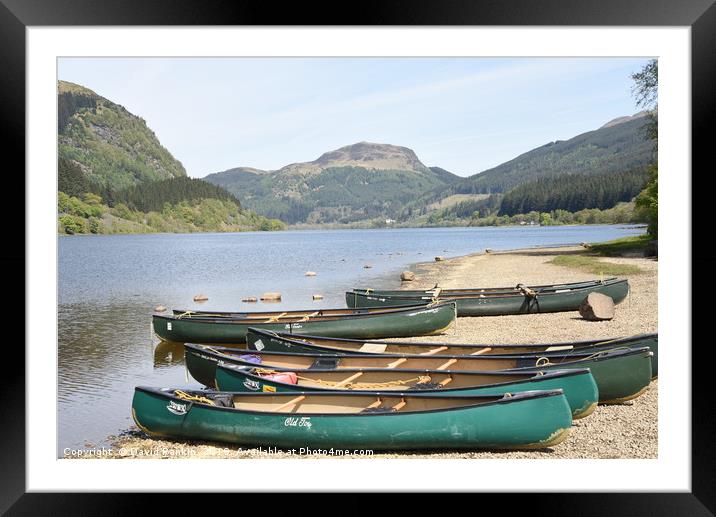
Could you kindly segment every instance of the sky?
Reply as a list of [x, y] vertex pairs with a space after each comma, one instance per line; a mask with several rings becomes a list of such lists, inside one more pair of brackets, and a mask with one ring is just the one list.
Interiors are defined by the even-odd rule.
[[184, 165], [189, 176], [198, 177], [239, 166], [275, 170], [287, 164], [314, 160], [325, 152], [362, 141], [393, 144], [411, 148], [426, 166], [439, 166], [463, 177], [482, 172], [543, 144], [572, 137], [598, 128], [613, 118], [638, 112], [631, 90], [631, 74], [640, 70], [650, 58], [59, 58], [57, 78], [83, 85], [143, 118], [162, 143]]

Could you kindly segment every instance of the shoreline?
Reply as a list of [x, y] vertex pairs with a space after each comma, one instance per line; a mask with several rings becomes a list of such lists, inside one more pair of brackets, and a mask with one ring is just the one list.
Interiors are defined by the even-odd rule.
[[563, 228], [576, 227], [610, 226], [619, 227], [627, 229], [641, 229], [649, 226], [638, 223], [616, 223], [612, 224], [600, 223], [595, 223], [591, 224], [583, 224], [539, 225], [523, 225], [515, 224], [484, 226], [450, 225], [444, 226], [398, 226], [381, 228], [363, 227], [334, 227], [330, 226], [320, 227], [293, 227], [289, 226], [285, 229], [279, 230], [259, 230], [229, 231], [224, 232], [220, 231], [172, 232], [166, 232], [94, 233], [84, 233], [70, 234], [57, 232], [57, 237], [98, 236], [107, 236], [114, 235], [118, 236], [139, 235], [187, 235], [200, 234], [263, 233], [312, 231], [378, 230], [424, 229], [457, 228], [511, 228], [518, 227], [522, 228], [557, 227]]
[[[656, 297], [658, 261], [646, 258], [625, 258], [603, 257], [604, 262], [628, 263], [638, 265], [642, 272], [627, 276], [632, 287], [628, 298], [617, 306], [615, 318], [611, 321], [587, 322], [574, 312], [468, 318], [460, 318], [455, 326], [440, 335], [400, 339], [406, 341], [472, 343], [529, 343], [608, 338], [657, 331], [658, 301]], [[502, 458], [565, 459], [658, 458], [658, 380], [653, 380], [648, 391], [638, 398], [620, 405], [599, 406], [589, 417], [574, 422], [569, 439], [552, 448], [530, 451], [414, 451], [383, 453], [377, 452], [370, 458]], [[511, 250], [473, 253], [434, 262], [419, 262], [410, 266], [417, 276], [415, 281], [401, 282], [396, 276], [394, 281], [406, 289], [419, 289], [440, 283], [443, 287], [462, 286], [481, 286], [488, 287], [540, 282], [547, 283], [587, 279], [590, 275], [581, 271], [548, 263], [555, 255], [580, 253], [586, 251], [582, 246], [538, 247]], [[146, 437], [136, 429], [129, 428], [118, 437], [107, 437], [114, 450], [103, 458], [296, 458], [309, 459], [334, 457], [314, 454], [300, 455], [279, 452], [267, 453], [267, 447], [245, 449], [236, 445], [182, 440], [157, 440]]]

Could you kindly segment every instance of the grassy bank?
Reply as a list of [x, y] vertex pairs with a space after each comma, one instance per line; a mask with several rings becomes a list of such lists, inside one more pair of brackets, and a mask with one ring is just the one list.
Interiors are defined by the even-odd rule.
[[627, 264], [620, 264], [602, 261], [598, 257], [587, 255], [558, 255], [550, 260], [549, 263], [560, 266], [564, 266], [594, 274], [608, 276], [618, 276], [639, 274], [643, 272], [641, 268], [635, 265]]
[[643, 255], [652, 240], [651, 236], [645, 235], [626, 237], [614, 240], [590, 245], [590, 251], [603, 256], [612, 256]]

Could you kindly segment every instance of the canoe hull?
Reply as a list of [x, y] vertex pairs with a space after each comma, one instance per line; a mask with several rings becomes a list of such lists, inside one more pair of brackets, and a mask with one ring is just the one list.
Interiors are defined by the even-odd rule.
[[[388, 361], [408, 357], [408, 361], [396, 367], [396, 370], [407, 369], [433, 369], [448, 359], [457, 358], [460, 366], [452, 366], [450, 370], [456, 372], [491, 372], [502, 370], [517, 372], [547, 371], [589, 368], [597, 385], [600, 403], [606, 404], [623, 402], [637, 397], [649, 386], [651, 379], [651, 352], [647, 347], [638, 349], [597, 352], [583, 359], [577, 360], [568, 356], [546, 358], [540, 355], [512, 356], [501, 355], [476, 357], [452, 356], [410, 356], [388, 355], [379, 356], [357, 355], [343, 355], [338, 358], [362, 358], [361, 368], [385, 368]], [[192, 377], [206, 386], [214, 386], [216, 375], [216, 367], [219, 361], [240, 366], [255, 367], [254, 363], [243, 361], [236, 356], [220, 353], [201, 347], [187, 346], [185, 350], [185, 363]], [[263, 367], [285, 371], [296, 371], [296, 368], [281, 367], [267, 363], [262, 363]], [[410, 358], [422, 361], [420, 366], [410, 365]], [[323, 354], [304, 354], [317, 358], [329, 356]], [[434, 362], [427, 366], [423, 364], [426, 360]]]
[[[540, 345], [498, 344], [467, 344], [388, 342], [372, 341], [372, 343], [387, 344], [394, 349], [388, 353], [401, 354], [419, 354], [440, 346], [447, 346], [448, 350], [440, 353], [444, 355], [468, 355], [483, 348], [492, 348], [487, 354], [525, 354], [540, 353], [549, 348], [563, 348], [571, 345], [575, 351], [598, 351], [622, 347], [633, 348], [648, 347], [652, 352], [651, 360], [652, 377], [658, 377], [658, 334], [644, 334], [606, 341], [565, 342]], [[353, 348], [349, 350], [321, 345], [321, 337], [298, 334], [292, 337], [253, 332], [249, 329], [246, 337], [247, 349], [260, 351], [320, 354], [364, 354], [375, 355], [375, 352], [361, 351], [361, 347], [366, 344], [364, 340], [345, 340], [344, 344]], [[557, 355], [559, 351], [545, 351], [542, 355]]]
[[[137, 425], [148, 434], [154, 436], [227, 442], [247, 446], [267, 446], [300, 450], [325, 450], [334, 448], [351, 451], [425, 449], [500, 449], [549, 447], [560, 442], [568, 435], [571, 424], [571, 411], [562, 393], [542, 392], [547, 394], [524, 399], [517, 397], [502, 402], [447, 410], [403, 413], [338, 415], [334, 414], [305, 415], [281, 413], [264, 413], [217, 407], [180, 399], [170, 394], [136, 387], [132, 405], [132, 415]], [[174, 414], [168, 407], [182, 406], [183, 414]]]
[[[587, 295], [593, 292], [597, 292], [611, 297], [616, 305], [621, 302], [627, 297], [629, 287], [627, 280], [619, 280], [584, 288], [580, 288], [563, 292], [539, 294], [535, 297], [519, 294], [512, 294], [495, 296], [439, 297], [438, 301], [455, 301], [457, 305], [457, 312], [459, 317], [511, 315], [573, 311], [577, 310]], [[401, 296], [366, 294], [355, 292], [345, 292], [347, 306], [353, 308], [370, 308], [409, 305], [420, 303], [428, 303], [434, 299], [429, 296]]]
[[[526, 391], [562, 389], [572, 412], [572, 419], [582, 418], [591, 414], [598, 402], [598, 391], [596, 383], [589, 370], [565, 372], [552, 372], [548, 375], [536, 376], [528, 380], [513, 381], [507, 376], [495, 375], [495, 384], [452, 389], [446, 388], [419, 391], [419, 393], [431, 396], [460, 395], [491, 395]], [[216, 369], [214, 387], [221, 391], [244, 392], [263, 392], [336, 391], [330, 388], [300, 386], [271, 380], [250, 373], [251, 369], [221, 365]], [[338, 390], [369, 393], [377, 390]]]
[[183, 343], [189, 342], [198, 343], [239, 344], [246, 342], [246, 332], [249, 327], [282, 332], [304, 332], [322, 336], [335, 337], [353, 337], [367, 339], [394, 337], [409, 337], [442, 333], [454, 324], [456, 317], [455, 303], [447, 303], [430, 306], [416, 307], [412, 310], [389, 312], [331, 319], [315, 319], [303, 322], [285, 323], [264, 323], [246, 320], [236, 320], [212, 318], [153, 316], [153, 330], [162, 340]]

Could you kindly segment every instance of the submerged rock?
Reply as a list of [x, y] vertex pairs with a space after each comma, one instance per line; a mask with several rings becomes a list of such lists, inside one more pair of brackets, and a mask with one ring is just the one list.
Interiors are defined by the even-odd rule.
[[261, 298], [262, 301], [270, 301], [281, 300], [281, 293], [279, 292], [267, 292], [262, 295]]
[[201, 301], [206, 301], [209, 299], [207, 295], [203, 294], [196, 294], [193, 299], [198, 302]]

